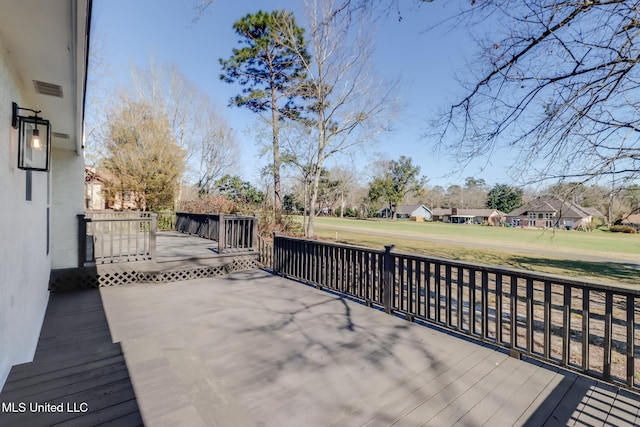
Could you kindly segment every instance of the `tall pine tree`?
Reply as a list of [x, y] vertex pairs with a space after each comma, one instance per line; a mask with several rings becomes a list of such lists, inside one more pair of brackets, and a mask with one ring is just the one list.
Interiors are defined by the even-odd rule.
[[242, 93], [231, 99], [229, 104], [241, 107], [245, 107], [264, 116], [270, 122], [273, 131], [272, 148], [273, 152], [274, 206], [276, 222], [281, 223], [282, 205], [282, 198], [280, 178], [279, 122], [284, 119], [297, 117], [301, 108], [297, 102], [301, 83], [305, 78], [303, 62], [299, 52], [305, 52], [304, 30], [296, 25], [293, 14], [285, 11], [275, 11], [268, 13], [261, 11], [255, 14], [250, 14], [234, 23], [233, 27], [240, 38], [241, 48], [233, 49], [231, 58], [220, 60], [223, 72], [219, 78], [228, 83], [237, 83], [243, 86]]

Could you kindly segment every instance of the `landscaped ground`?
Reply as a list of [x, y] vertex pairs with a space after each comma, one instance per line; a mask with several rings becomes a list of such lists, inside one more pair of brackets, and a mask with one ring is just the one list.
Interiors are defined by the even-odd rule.
[[403, 220], [396, 221], [358, 220], [321, 217], [316, 221], [316, 234], [323, 239], [382, 249], [384, 245], [395, 244], [396, 250], [484, 264], [499, 265], [575, 277], [597, 282], [640, 285], [640, 235], [613, 233], [597, 230], [591, 233], [561, 230], [545, 230], [434, 223], [419, 223]]

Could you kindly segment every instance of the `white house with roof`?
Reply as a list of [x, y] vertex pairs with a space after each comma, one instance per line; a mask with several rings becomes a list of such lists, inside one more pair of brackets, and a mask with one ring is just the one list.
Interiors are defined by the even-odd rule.
[[78, 215], [84, 212], [83, 118], [91, 8], [91, 0], [3, 0], [0, 4], [0, 163], [0, 350], [0, 389], [4, 383], [12, 365], [32, 361], [49, 297], [48, 285], [52, 269], [76, 268], [78, 261]]
[[[409, 219], [410, 218], [421, 218], [425, 221], [432, 221], [432, 214], [431, 210], [422, 204], [418, 205], [398, 205], [396, 208], [396, 217], [399, 218]], [[392, 218], [393, 212], [391, 208], [387, 206], [377, 211], [377, 216], [381, 218]]]

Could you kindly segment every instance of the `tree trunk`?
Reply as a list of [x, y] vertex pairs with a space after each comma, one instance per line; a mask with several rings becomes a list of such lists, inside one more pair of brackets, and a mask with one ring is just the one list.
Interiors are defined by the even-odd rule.
[[317, 156], [317, 160], [315, 166], [313, 183], [311, 191], [311, 196], [309, 220], [306, 232], [306, 237], [314, 237], [315, 233], [314, 229], [315, 217], [315, 206], [317, 201], [319, 182], [323, 164], [324, 156], [324, 147], [326, 146], [325, 133], [322, 120], [319, 120], [319, 133], [318, 137], [319, 141], [319, 148]]
[[307, 220], [308, 192], [308, 187], [307, 178], [305, 177], [304, 187], [303, 198], [303, 229], [306, 234], [307, 226]]
[[280, 167], [279, 144], [279, 115], [277, 105], [277, 96], [274, 87], [272, 90], [272, 118], [273, 140], [273, 167], [274, 189], [274, 216], [276, 225], [282, 225], [282, 201], [281, 188]]
[[310, 204], [309, 215], [306, 233], [306, 237], [314, 237], [315, 210], [315, 206], [317, 202], [318, 191], [320, 175], [321, 167], [321, 160], [316, 168], [314, 175], [314, 179], [311, 191], [311, 197]]

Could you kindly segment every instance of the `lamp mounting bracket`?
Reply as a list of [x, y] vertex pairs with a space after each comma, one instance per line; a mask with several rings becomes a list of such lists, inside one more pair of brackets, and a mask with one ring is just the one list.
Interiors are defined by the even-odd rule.
[[34, 115], [33, 117], [38, 118], [38, 114], [41, 113], [41, 110], [36, 110], [28, 108], [19, 107], [17, 103], [16, 102], [12, 102], [12, 127], [17, 130], [18, 124], [18, 111], [20, 110], [29, 111], [35, 114]]

